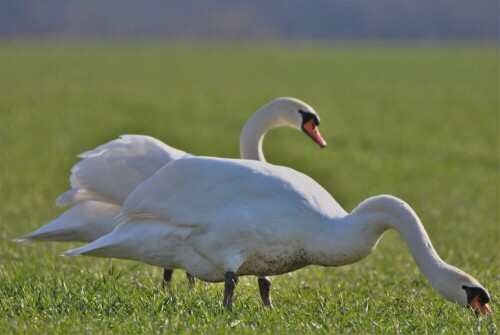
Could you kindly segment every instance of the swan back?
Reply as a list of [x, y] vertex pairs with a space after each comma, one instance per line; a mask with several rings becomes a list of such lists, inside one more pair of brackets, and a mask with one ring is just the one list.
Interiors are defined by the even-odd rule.
[[281, 221], [288, 221], [293, 217], [310, 216], [312, 212], [320, 216], [331, 218], [347, 215], [329, 193], [308, 176], [289, 168], [255, 161], [206, 157], [186, 157], [177, 160], [166, 166], [132, 192], [123, 207], [123, 217], [135, 216], [143, 214], [157, 217], [168, 218], [168, 220], [186, 224], [195, 222], [216, 221], [227, 215], [233, 215], [236, 219], [244, 209], [248, 210], [247, 214], [266, 221], [270, 218]]

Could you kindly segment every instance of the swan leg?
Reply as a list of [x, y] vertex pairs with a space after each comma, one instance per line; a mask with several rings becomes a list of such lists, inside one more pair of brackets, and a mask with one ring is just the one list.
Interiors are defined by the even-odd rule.
[[163, 287], [167, 286], [166, 285], [170, 284], [172, 278], [173, 270], [171, 269], [164, 269], [163, 276]]
[[238, 282], [238, 278], [234, 272], [230, 271], [228, 271], [225, 275], [225, 286], [223, 304], [224, 308], [228, 311], [232, 311], [232, 301], [234, 290], [235, 287]]
[[195, 277], [189, 273], [187, 272], [186, 271], [186, 275], [188, 282], [189, 290], [192, 290], [194, 288], [195, 282]]
[[272, 309], [272, 303], [270, 295], [271, 285], [271, 284], [270, 280], [266, 277], [259, 277], [258, 280], [260, 294], [263, 302], [264, 306], [269, 308]]

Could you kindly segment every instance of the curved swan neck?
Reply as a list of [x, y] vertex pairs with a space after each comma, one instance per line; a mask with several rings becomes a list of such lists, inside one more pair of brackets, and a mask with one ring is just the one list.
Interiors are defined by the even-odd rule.
[[265, 162], [266, 161], [262, 150], [262, 143], [265, 135], [270, 129], [286, 124], [281, 120], [279, 110], [272, 108], [269, 103], [255, 112], [245, 125], [240, 136], [240, 156], [242, 159], [257, 160]]
[[401, 200], [391, 196], [379, 196], [366, 200], [353, 210], [352, 215], [366, 215], [365, 225], [368, 231], [381, 236], [386, 229], [393, 228], [403, 237], [416, 263], [424, 275], [434, 287], [437, 279], [437, 271], [451, 267], [443, 261], [441, 259], [433, 247], [429, 237], [419, 218], [409, 205]]

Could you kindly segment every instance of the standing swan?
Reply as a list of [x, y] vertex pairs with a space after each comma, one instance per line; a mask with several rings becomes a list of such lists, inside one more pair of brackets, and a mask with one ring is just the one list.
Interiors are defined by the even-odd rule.
[[392, 227], [402, 236], [420, 270], [430, 283], [445, 299], [463, 306], [469, 306], [479, 313], [490, 313], [488, 292], [473, 277], [443, 261], [435, 251], [423, 226], [415, 212], [404, 202], [392, 196], [384, 195], [370, 198], [361, 203], [349, 214], [318, 184], [309, 177], [290, 168], [252, 161], [197, 157], [187, 157], [175, 161], [161, 169], [151, 178], [136, 188], [127, 199], [117, 220], [119, 224], [112, 232], [83, 247], [68, 251], [65, 255], [82, 255], [128, 259], [167, 268], [182, 268], [202, 280], [210, 282], [225, 282], [223, 306], [231, 310], [233, 292], [239, 276], [252, 275], [261, 277], [286, 273], [312, 264], [331, 267], [354, 263], [366, 257], [374, 250], [384, 231]]
[[[56, 203], [60, 206], [73, 206], [57, 218], [35, 231], [16, 240], [20, 242], [27, 241], [76, 241], [91, 242], [113, 230], [116, 224], [114, 218], [118, 215], [127, 196], [140, 184], [169, 162], [190, 155], [149, 136], [133, 135], [125, 135], [78, 156], [84, 159], [73, 167], [70, 179], [72, 188], [59, 197]], [[283, 126], [290, 126], [303, 131], [322, 147], [326, 147], [326, 143], [318, 131], [319, 117], [312, 107], [295, 98], [279, 98], [270, 102], [258, 110], [245, 124], [240, 137], [240, 158], [265, 161], [262, 149], [263, 138], [270, 129]], [[164, 281], [169, 282], [173, 273], [167, 268], [164, 272]], [[259, 286], [268, 285], [263, 279], [259, 279]], [[193, 284], [193, 278], [188, 275], [189, 282]]]

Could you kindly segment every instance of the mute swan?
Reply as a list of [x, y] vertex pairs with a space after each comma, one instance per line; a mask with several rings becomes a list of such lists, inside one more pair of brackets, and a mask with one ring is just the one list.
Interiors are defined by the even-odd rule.
[[[17, 239], [18, 242], [31, 241], [63, 241], [90, 242], [112, 231], [115, 226], [114, 218], [119, 214], [122, 204], [133, 189], [150, 177], [159, 169], [171, 161], [189, 154], [171, 147], [160, 141], [149, 136], [133, 135], [125, 135], [78, 156], [84, 159], [73, 167], [70, 179], [72, 188], [59, 197], [56, 203], [60, 206], [73, 206], [57, 218], [29, 234]], [[265, 161], [262, 149], [263, 138], [270, 129], [283, 126], [289, 126], [303, 131], [322, 147], [326, 147], [326, 143], [318, 131], [319, 117], [311, 106], [295, 98], [276, 98], [255, 112], [245, 125], [240, 136], [240, 158]], [[164, 281], [169, 282], [173, 273], [167, 268], [164, 272]], [[188, 280], [192, 286], [193, 278], [188, 275]], [[261, 286], [262, 279], [258, 279]]]
[[231, 310], [233, 292], [239, 276], [252, 275], [261, 277], [281, 274], [296, 270], [311, 264], [331, 267], [354, 263], [368, 256], [375, 248], [384, 231], [392, 227], [402, 236], [420, 270], [430, 283], [445, 299], [463, 306], [469, 306], [478, 313], [490, 313], [488, 293], [477, 280], [461, 270], [446, 263], [436, 253], [426, 232], [416, 213], [405, 202], [392, 196], [383, 195], [370, 198], [361, 203], [349, 214], [318, 184], [309, 177], [290, 168], [252, 161], [198, 157], [188, 157], [174, 161], [160, 170], [151, 178], [136, 188], [127, 199], [118, 218], [118, 226], [110, 233], [83, 247], [67, 251], [64, 255], [81, 255], [127, 259], [168, 268], [182, 268], [202, 280], [210, 282], [225, 282], [223, 306]]

